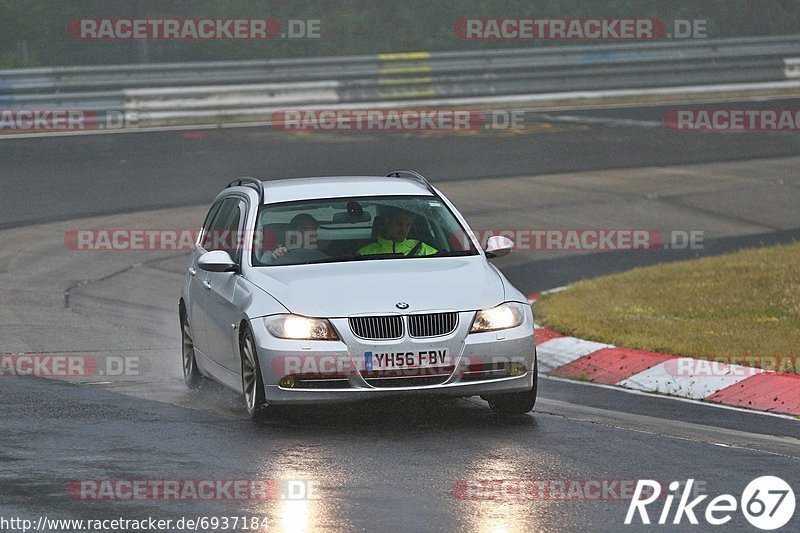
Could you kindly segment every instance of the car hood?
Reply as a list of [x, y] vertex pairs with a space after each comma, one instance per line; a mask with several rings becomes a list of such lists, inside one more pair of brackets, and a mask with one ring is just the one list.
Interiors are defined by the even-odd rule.
[[[401, 312], [408, 313], [430, 310], [477, 310], [491, 307], [504, 302], [504, 286], [501, 278], [482, 256], [456, 258], [398, 259], [321, 264], [253, 268], [248, 275], [249, 280], [274, 297], [293, 313], [309, 316], [337, 318], [358, 314]], [[404, 301], [410, 306], [402, 311], [395, 305]]]

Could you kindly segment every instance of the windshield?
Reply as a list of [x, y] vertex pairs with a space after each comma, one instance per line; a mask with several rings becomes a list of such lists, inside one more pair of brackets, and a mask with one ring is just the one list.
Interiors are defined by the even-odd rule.
[[387, 196], [332, 199], [303, 200], [262, 206], [256, 223], [253, 246], [253, 266], [267, 266], [371, 260], [472, 255], [479, 254], [466, 232], [444, 202], [433, 196]]

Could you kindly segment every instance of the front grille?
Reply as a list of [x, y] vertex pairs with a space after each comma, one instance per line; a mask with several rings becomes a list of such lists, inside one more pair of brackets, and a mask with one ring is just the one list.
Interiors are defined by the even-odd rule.
[[362, 372], [362, 376], [370, 386], [378, 388], [407, 387], [413, 387], [439, 385], [447, 381], [453, 373], [455, 367], [451, 365], [449, 366], [424, 368], [420, 369], [408, 369], [366, 372]]
[[447, 312], [443, 313], [421, 314], [408, 315], [409, 332], [410, 336], [417, 338], [441, 336], [447, 335], [455, 330], [458, 322], [458, 313], [454, 312]]
[[398, 339], [403, 336], [403, 321], [401, 316], [397, 315], [390, 315], [388, 316], [352, 317], [349, 320], [350, 327], [354, 335], [363, 339], [376, 340], [383, 340]]
[[350, 380], [346, 377], [334, 377], [312, 376], [296, 376], [296, 384], [294, 388], [303, 389], [345, 389], [350, 388]]

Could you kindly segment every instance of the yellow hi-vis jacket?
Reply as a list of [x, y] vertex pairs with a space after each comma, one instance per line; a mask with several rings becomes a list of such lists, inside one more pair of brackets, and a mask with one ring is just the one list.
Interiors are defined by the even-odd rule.
[[398, 253], [408, 256], [411, 251], [420, 244], [414, 255], [419, 256], [431, 255], [438, 252], [438, 250], [426, 244], [414, 239], [406, 239], [401, 242], [397, 242], [379, 237], [376, 242], [370, 243], [358, 250], [359, 255]]

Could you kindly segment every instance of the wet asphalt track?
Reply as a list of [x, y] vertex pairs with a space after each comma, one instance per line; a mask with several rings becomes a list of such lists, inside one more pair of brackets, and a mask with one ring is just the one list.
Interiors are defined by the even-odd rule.
[[[716, 421], [740, 431], [798, 435], [797, 422], [672, 402], [583, 386], [542, 380], [542, 401], [534, 415], [505, 421], [494, 418], [485, 406], [469, 400], [420, 400], [376, 403], [342, 409], [306, 408], [272, 416], [258, 423], [121, 396], [101, 389], [17, 377], [4, 383], [2, 422], [2, 515], [70, 518], [236, 516], [268, 516], [271, 524], [292, 530], [429, 531], [619, 531], [628, 506], [625, 501], [545, 500], [509, 495], [492, 500], [471, 499], [455, 488], [465, 480], [498, 479], [564, 480], [698, 480], [709, 493], [740, 494], [747, 481], [768, 472], [788, 478], [797, 473], [800, 451], [795, 446], [792, 458], [781, 454], [768, 441], [751, 434], [747, 448], [722, 447], [725, 437], [704, 428]], [[289, 503], [276, 499], [237, 502], [157, 501], [135, 502], [84, 501], [67, 498], [64, 488], [75, 479], [307, 479], [316, 480], [316, 500]], [[631, 405], [638, 414], [623, 422], [604, 418], [604, 412], [626, 411]], [[637, 417], [663, 418], [658, 428], [641, 428]], [[746, 529], [744, 519], [737, 515], [725, 530]], [[584, 407], [565, 412], [559, 403], [567, 401]]]
[[[464, 500], [452, 488], [465, 479], [616, 480], [651, 478], [667, 481], [694, 478], [703, 482], [708, 492], [740, 494], [747, 482], [760, 475], [779, 475], [796, 486], [800, 471], [800, 428], [795, 421], [543, 379], [536, 413], [507, 422], [494, 418], [478, 400], [420, 400], [369, 404], [343, 409], [313, 408], [277, 413], [258, 424], [204, 409], [195, 410], [124, 396], [93, 386], [80, 386], [29, 378], [4, 378], [1, 384], [0, 516], [81, 518], [267, 515], [273, 529], [453, 531], [620, 530], [627, 506], [623, 501], [540, 500], [509, 497], [491, 501]], [[418, 168], [435, 181], [609, 168], [800, 155], [800, 139], [787, 134], [682, 135], [650, 125], [627, 125], [618, 119], [658, 122], [663, 108], [561, 114], [608, 118], [612, 121], [539, 120], [552, 126], [525, 134], [461, 136], [311, 135], [286, 137], [261, 128], [220, 130], [189, 134], [174, 132], [1, 141], [0, 162], [5, 193], [0, 198], [0, 228], [110, 213], [207, 202], [218, 190], [223, 175], [373, 174], [395, 167]], [[84, 479], [315, 479], [319, 499], [289, 503], [278, 500], [234, 502], [90, 502], [72, 499], [65, 493], [69, 480]], [[676, 252], [658, 251], [638, 254], [611, 253], [523, 260], [505, 270], [521, 289], [532, 292], [604, 272], [675, 258]], [[762, 231], [707, 242], [708, 254], [748, 245], [797, 238], [797, 228], [766, 228]], [[230, 394], [210, 385], [222, 403], [237, 401]], [[725, 530], [749, 527], [738, 513]], [[794, 106], [785, 102], [764, 107]]]

